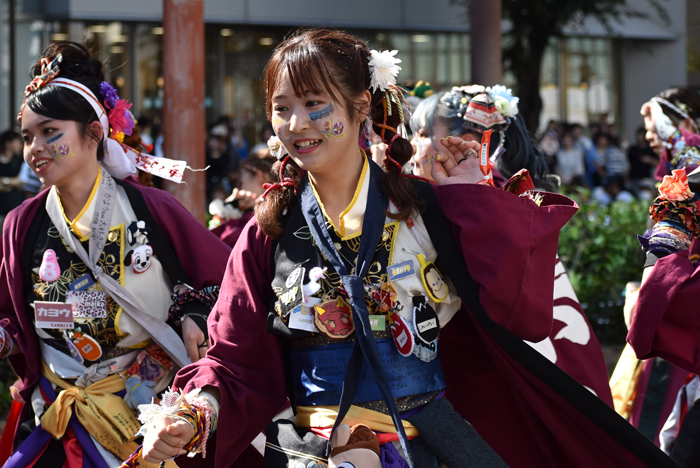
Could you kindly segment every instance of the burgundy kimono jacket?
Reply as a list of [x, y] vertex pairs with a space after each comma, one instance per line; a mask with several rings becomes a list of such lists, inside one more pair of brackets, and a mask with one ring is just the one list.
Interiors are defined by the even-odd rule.
[[230, 247], [233, 248], [249, 220], [253, 217], [255, 211], [251, 209], [243, 213], [242, 218], [229, 220], [210, 231], [214, 234]]
[[[0, 323], [10, 334], [22, 352], [9, 357], [14, 370], [23, 382], [24, 388], [20, 393], [24, 401], [30, 401], [32, 392], [41, 375], [41, 355], [31, 309], [27, 303], [26, 281], [27, 277], [26, 266], [21, 263], [25, 237], [33, 218], [39, 210], [44, 208], [48, 191], [47, 189], [9, 213], [4, 223], [2, 245], [4, 255], [0, 271]], [[163, 232], [195, 289], [221, 284], [230, 248], [213, 235], [202, 225], [168, 192], [152, 188], [147, 188], [127, 180], [123, 181], [140, 190], [151, 213]], [[20, 422], [26, 420], [32, 405], [25, 405]]]
[[[552, 325], [554, 270], [559, 230], [577, 210], [567, 197], [548, 194], [542, 207], [507, 192], [477, 185], [447, 185], [436, 189], [445, 216], [454, 229], [470, 272], [479, 289], [479, 297], [488, 315], [488, 331], [481, 319], [464, 307], [441, 332], [440, 353], [447, 384], [447, 398], [511, 467], [607, 467], [676, 466], [669, 459], [599, 399], [521, 340], [539, 341], [550, 335]], [[267, 333], [266, 324], [272, 294], [272, 240], [262, 234], [255, 222], [248, 223], [229, 260], [220, 297], [209, 318], [209, 329], [211, 344], [207, 357], [180, 370], [174, 384], [187, 390], [212, 385], [221, 389], [222, 402], [217, 433], [216, 467], [228, 467], [285, 403], [286, 391], [283, 358], [277, 337]], [[538, 375], [522, 364], [521, 351], [536, 361]], [[549, 373], [566, 384], [555, 389], [543, 380]], [[502, 347], [505, 340], [520, 351]], [[577, 398], [568, 397], [566, 389], [571, 389]], [[465, 279], [450, 277], [454, 284]]]

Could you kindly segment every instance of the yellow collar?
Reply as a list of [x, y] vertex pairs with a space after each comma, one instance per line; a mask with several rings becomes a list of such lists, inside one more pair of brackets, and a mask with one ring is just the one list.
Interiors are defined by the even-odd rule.
[[364, 162], [360, 177], [352, 199], [348, 205], [339, 216], [339, 221], [340, 225], [336, 226], [327, 214], [323, 204], [312, 182], [310, 180], [312, 189], [325, 217], [329, 220], [337, 235], [342, 239], [353, 235], [361, 231], [366, 207], [369, 185], [370, 173], [367, 155], [363, 152]]
[[[63, 217], [70, 226], [71, 230], [81, 239], [85, 237], [78, 225], [79, 225], [80, 221], [84, 216], [93, 202], [95, 195], [101, 181], [101, 167], [98, 163], [98, 174], [88, 199], [84, 206], [74, 220], [69, 220], [66, 216], [61, 203], [60, 204]], [[60, 196], [54, 185], [52, 188], [56, 193], [60, 203]], [[83, 225], [83, 228], [90, 225], [90, 222], [86, 225]], [[87, 231], [89, 235], [89, 226]]]

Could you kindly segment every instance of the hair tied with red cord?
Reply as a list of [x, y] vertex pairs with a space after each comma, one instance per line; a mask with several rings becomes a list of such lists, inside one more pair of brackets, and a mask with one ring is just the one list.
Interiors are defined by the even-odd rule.
[[290, 177], [284, 177], [284, 170], [288, 161], [290, 160], [290, 156], [286, 155], [282, 161], [279, 170], [279, 182], [271, 184], [267, 183], [262, 185], [265, 190], [261, 198], [264, 200], [269, 192], [273, 190], [280, 190], [284, 187], [291, 187], [294, 189], [296, 188], [296, 184], [294, 179]]

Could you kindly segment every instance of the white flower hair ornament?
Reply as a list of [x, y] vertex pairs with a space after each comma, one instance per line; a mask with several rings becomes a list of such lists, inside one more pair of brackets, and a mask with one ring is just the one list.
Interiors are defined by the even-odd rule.
[[485, 89], [493, 101], [496, 108], [504, 117], [511, 118], [515, 117], [519, 112], [518, 108], [519, 98], [513, 95], [512, 90], [502, 85], [495, 85], [495, 86]]
[[396, 84], [396, 78], [401, 68], [397, 64], [402, 61], [394, 56], [398, 53], [398, 50], [384, 51], [370, 50], [371, 57], [369, 58], [370, 76], [371, 80], [370, 85], [370, 89], [374, 92], [378, 89], [384, 92], [391, 86]]
[[281, 141], [277, 136], [273, 135], [268, 139], [267, 144], [272, 156], [278, 160], [282, 160], [284, 156], [285, 156], [289, 153], [283, 145], [282, 145]]

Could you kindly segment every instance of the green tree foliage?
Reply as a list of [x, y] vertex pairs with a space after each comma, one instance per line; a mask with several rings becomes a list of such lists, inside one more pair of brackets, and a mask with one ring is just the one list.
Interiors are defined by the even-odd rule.
[[646, 229], [649, 201], [636, 201], [630, 204], [615, 202], [607, 207], [602, 207], [587, 200], [589, 192], [581, 188], [577, 192], [566, 194], [577, 200], [580, 206], [579, 211], [561, 231], [559, 246], [559, 255], [566, 268], [571, 282], [598, 338], [602, 343], [611, 344], [624, 343], [627, 330], [623, 320], [624, 291], [626, 283], [630, 281], [640, 281], [645, 257], [637, 240], [637, 234], [642, 234]]

